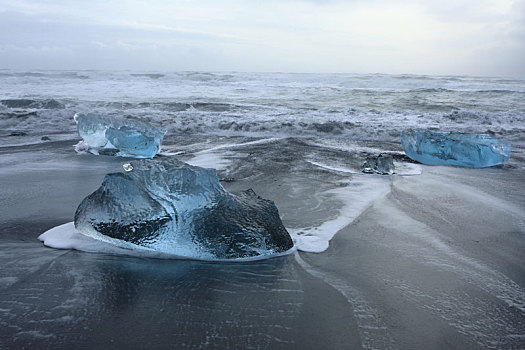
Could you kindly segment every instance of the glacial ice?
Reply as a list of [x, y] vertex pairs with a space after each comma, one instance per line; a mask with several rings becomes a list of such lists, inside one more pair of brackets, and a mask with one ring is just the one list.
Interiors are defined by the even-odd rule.
[[410, 158], [424, 164], [435, 165], [452, 165], [481, 168], [482, 167], [488, 167], [505, 163], [509, 158], [512, 150], [512, 146], [508, 142], [500, 140], [485, 134], [478, 134], [436, 131], [418, 129], [401, 132], [401, 142], [405, 152]]
[[81, 202], [75, 214], [75, 228], [83, 234], [124, 248], [135, 249], [142, 249], [191, 258], [215, 260], [257, 257], [271, 255], [285, 252], [293, 247], [292, 239], [281, 222], [277, 208], [273, 202], [259, 197], [250, 189], [236, 196], [226, 191], [219, 182], [215, 169], [207, 169], [190, 165], [172, 158], [158, 158], [151, 160], [138, 160], [124, 165], [125, 172], [107, 174], [100, 187]]
[[380, 154], [379, 156], [375, 157], [367, 157], [362, 167], [362, 171], [365, 173], [373, 173], [385, 175], [390, 175], [394, 173], [395, 165], [394, 167], [393, 156], [389, 155]]
[[112, 117], [106, 117], [93, 114], [75, 114], [75, 120], [77, 123], [78, 132], [87, 146], [88, 151], [94, 154], [113, 155], [126, 157], [143, 158], [152, 158], [159, 152], [162, 139], [166, 132], [147, 123], [136, 120], [130, 120]]

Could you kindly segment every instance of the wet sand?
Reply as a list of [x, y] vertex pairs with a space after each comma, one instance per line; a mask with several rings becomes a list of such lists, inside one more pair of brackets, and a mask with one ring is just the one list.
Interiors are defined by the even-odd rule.
[[[405, 161], [397, 144], [347, 144], [333, 141], [327, 145], [312, 139], [258, 139], [210, 137], [203, 139], [189, 137], [183, 140], [169, 140], [171, 145], [164, 148], [164, 156], [175, 153], [178, 159], [218, 168], [224, 187], [234, 193], [252, 187], [258, 195], [275, 201], [286, 227], [298, 237], [318, 233], [313, 229], [327, 223], [344, 226], [332, 239], [327, 250], [321, 253], [298, 252], [288, 256], [248, 263], [209, 263], [184, 260], [163, 260], [116, 256], [46, 248], [36, 237], [54, 226], [72, 221], [77, 204], [88, 194], [97, 189], [106, 173], [120, 170], [125, 159], [74, 154], [72, 146], [76, 139], [31, 146], [4, 147], [0, 151], [1, 170], [0, 289], [0, 348], [127, 348], [340, 349], [369, 348], [390, 349], [477, 349], [484, 348], [517, 349], [525, 347], [525, 243], [522, 152], [519, 148], [508, 166], [488, 169], [467, 169], [452, 167], [423, 167], [420, 175], [385, 177], [355, 174], [367, 153], [385, 149], [398, 155], [399, 162]], [[379, 196], [375, 190], [385, 184], [389, 190]]]

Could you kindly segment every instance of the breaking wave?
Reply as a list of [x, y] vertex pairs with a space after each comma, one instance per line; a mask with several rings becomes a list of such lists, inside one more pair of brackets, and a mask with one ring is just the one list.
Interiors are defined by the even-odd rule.
[[169, 130], [168, 136], [191, 132], [201, 134], [214, 133], [230, 135], [324, 136], [398, 142], [400, 131], [410, 128], [424, 128], [492, 134], [512, 142], [523, 143], [523, 130], [525, 123], [525, 81], [494, 78], [370, 74], [366, 75], [346, 74], [223, 73], [193, 72], [129, 72], [69, 71], [15, 72], [0, 69], [0, 137], [18, 133], [41, 134], [70, 132], [72, 137], [76, 137], [72, 116], [76, 113], [87, 113], [143, 119]]
[[47, 109], [61, 109], [65, 108], [65, 105], [58, 101], [54, 99], [33, 100], [31, 99], [5, 99], [0, 101], [0, 103], [6, 107], [14, 109], [19, 108]]

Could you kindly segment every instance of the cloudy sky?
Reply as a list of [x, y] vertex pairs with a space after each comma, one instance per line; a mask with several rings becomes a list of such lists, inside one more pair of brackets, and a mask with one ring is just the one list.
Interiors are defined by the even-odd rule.
[[259, 71], [448, 74], [525, 77], [525, 0], [260, 0], [198, 0], [140, 0], [115, 1], [54, 0], [40, 1], [18, 0], [0, 0], [0, 68], [19, 69], [122, 69], [145, 70]]

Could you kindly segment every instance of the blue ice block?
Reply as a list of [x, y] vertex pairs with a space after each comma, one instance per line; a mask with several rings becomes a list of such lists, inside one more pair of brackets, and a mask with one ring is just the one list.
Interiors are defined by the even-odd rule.
[[420, 129], [403, 131], [401, 137], [401, 142], [405, 152], [410, 158], [424, 164], [435, 165], [451, 165], [481, 168], [504, 164], [509, 158], [513, 147], [506, 141], [499, 140], [489, 135], [481, 134], [450, 132], [436, 131]]
[[229, 194], [220, 184], [215, 170], [191, 166], [172, 158], [161, 158], [150, 160], [138, 160], [124, 165], [125, 172], [106, 175], [100, 188], [84, 199], [77, 209], [75, 216], [75, 226], [79, 232], [97, 239], [126, 248], [135, 249], [142, 249], [184, 257], [210, 260], [260, 257], [284, 252], [293, 247], [292, 239], [281, 222], [277, 208], [273, 202], [260, 198], [250, 189], [238, 195]]
[[159, 128], [141, 121], [110, 117], [101, 116], [93, 114], [78, 114], [74, 116], [77, 123], [78, 132], [86, 144], [90, 153], [97, 154], [109, 154], [118, 156], [138, 158], [153, 158], [160, 150], [161, 142], [165, 132]]

